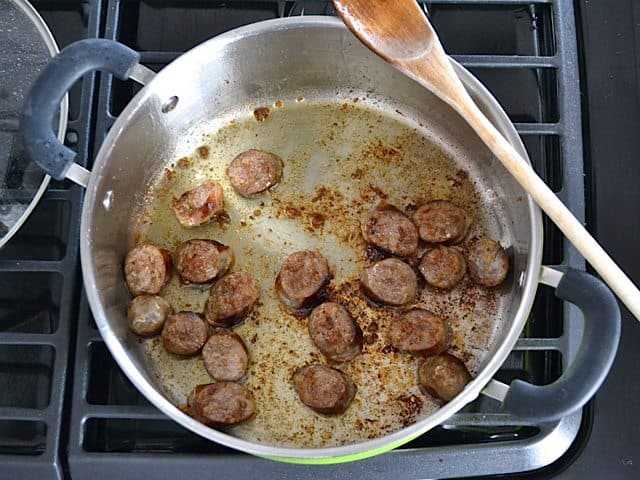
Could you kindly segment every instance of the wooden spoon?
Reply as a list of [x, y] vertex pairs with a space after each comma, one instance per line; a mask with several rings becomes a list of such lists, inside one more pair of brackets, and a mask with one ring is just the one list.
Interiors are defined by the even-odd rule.
[[636, 317], [640, 320], [640, 292], [631, 281], [544, 182], [476, 106], [468, 94], [453, 68], [434, 30], [415, 0], [333, 0], [335, 8], [351, 31], [369, 48], [399, 70], [431, 91], [456, 110], [466, 121], [518, 182], [575, 246]]

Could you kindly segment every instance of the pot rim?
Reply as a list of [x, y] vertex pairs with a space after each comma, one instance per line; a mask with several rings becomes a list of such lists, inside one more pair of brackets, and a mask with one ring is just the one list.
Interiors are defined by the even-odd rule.
[[[520, 335], [532, 306], [538, 282], [542, 256], [542, 218], [540, 210], [529, 195], [524, 194], [531, 224], [527, 257], [527, 268], [519, 280], [522, 286], [522, 300], [514, 316], [509, 334], [483, 369], [456, 398], [432, 414], [400, 430], [375, 439], [348, 445], [318, 448], [277, 447], [244, 440], [206, 426], [184, 413], [155, 388], [136, 368], [106, 320], [107, 313], [98, 298], [93, 272], [92, 252], [88, 246], [91, 232], [91, 212], [100, 205], [95, 196], [102, 179], [100, 173], [101, 167], [107, 160], [117, 138], [135, 112], [147, 99], [153, 89], [153, 79], [130, 101], [106, 136], [94, 162], [94, 171], [87, 186], [81, 224], [81, 263], [86, 294], [98, 329], [115, 360], [138, 390], [156, 407], [169, 417], [198, 435], [220, 444], [259, 456], [299, 463], [323, 463], [361, 459], [398, 447], [440, 424], [478, 396], [483, 388], [492, 378], [513, 348]], [[197, 55], [198, 50], [218, 47], [267, 32], [304, 28], [347, 29], [340, 19], [324, 16], [305, 16], [268, 20], [240, 27], [215, 37], [193, 48], [183, 55]], [[496, 118], [496, 126], [523, 157], [530, 162], [523, 144], [512, 123], [497, 101], [477, 79], [463, 67], [454, 61], [454, 67], [468, 91], [482, 102], [482, 106]], [[173, 62], [180, 62], [181, 56]]]

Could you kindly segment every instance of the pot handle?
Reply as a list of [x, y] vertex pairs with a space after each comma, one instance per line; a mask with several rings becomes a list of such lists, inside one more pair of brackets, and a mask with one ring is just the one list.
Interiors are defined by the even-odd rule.
[[510, 384], [502, 403], [503, 410], [525, 421], [542, 422], [558, 420], [572, 413], [583, 406], [595, 393], [602, 384], [612, 365], [618, 346], [621, 328], [621, 319], [619, 307], [615, 297], [606, 285], [599, 279], [585, 272], [567, 268], [563, 273], [543, 266], [542, 282], [556, 285], [556, 297], [574, 303], [583, 313], [584, 319], [583, 335], [578, 352], [572, 362], [559, 379], [549, 385], [537, 386], [521, 380], [515, 380]]
[[85, 39], [71, 44], [59, 52], [43, 69], [32, 86], [23, 106], [21, 125], [23, 144], [28, 157], [37, 163], [41, 169], [57, 180], [61, 180], [65, 178], [76, 157], [76, 153], [61, 143], [53, 132], [52, 125], [62, 99], [75, 82], [88, 72], [95, 70], [105, 70], [124, 80], [128, 79], [133, 69], [138, 63], [140, 54], [119, 42], [103, 39]]

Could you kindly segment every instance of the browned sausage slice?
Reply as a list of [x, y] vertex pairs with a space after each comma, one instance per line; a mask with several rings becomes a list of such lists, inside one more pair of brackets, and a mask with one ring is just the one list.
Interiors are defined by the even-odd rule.
[[282, 176], [283, 168], [283, 163], [281, 158], [271, 153], [256, 149], [252, 149], [241, 153], [232, 160], [227, 170], [227, 174], [231, 185], [238, 193], [244, 196], [253, 196], [266, 190], [278, 182]]
[[363, 271], [360, 278], [361, 284], [365, 293], [374, 300], [391, 305], [402, 305], [412, 300], [416, 294], [417, 288], [417, 281], [416, 274], [410, 266], [400, 260], [393, 258], [388, 258], [378, 262]]
[[408, 256], [412, 255], [416, 252], [418, 245], [418, 233], [417, 229], [410, 219], [402, 213], [399, 209], [392, 205], [386, 204], [381, 204], [367, 214], [361, 223], [361, 229], [363, 236], [367, 242], [374, 245], [395, 255], [404, 256]]
[[213, 285], [205, 306], [205, 315], [208, 322], [213, 326], [226, 328], [235, 325], [244, 319], [251, 311], [258, 300], [260, 293], [260, 288], [251, 275], [245, 272], [234, 272], [223, 277]]
[[362, 331], [345, 308], [335, 302], [326, 302], [315, 308], [309, 317], [308, 324], [309, 333], [313, 342], [324, 355], [331, 360], [337, 362], [347, 361], [358, 355], [362, 348]]
[[177, 249], [175, 255], [175, 266], [183, 281], [187, 283], [205, 285], [210, 284], [214, 279], [223, 275], [231, 266], [234, 260], [233, 251], [227, 246], [213, 240], [201, 239], [193, 239], [181, 243]]
[[171, 308], [168, 302], [160, 296], [145, 294], [134, 298], [129, 303], [127, 307], [127, 315], [130, 329], [135, 333], [139, 335], [146, 336], [154, 335], [160, 332], [168, 315], [171, 313]]
[[188, 405], [192, 416], [197, 420], [207, 425], [218, 426], [237, 424], [250, 418], [255, 413], [255, 402], [250, 391], [241, 385], [232, 382], [222, 381], [214, 383], [196, 386], [188, 398]]
[[488, 238], [482, 238], [474, 243], [469, 250], [468, 255], [468, 267], [469, 273], [473, 281], [479, 284], [491, 287], [496, 286], [503, 282], [508, 274], [509, 266], [509, 261], [507, 253], [498, 242]]
[[205, 366], [210, 375], [216, 380], [221, 381], [236, 381], [243, 377], [247, 369], [248, 363], [248, 354], [246, 346], [240, 336], [231, 332], [218, 331], [212, 334], [207, 341], [203, 348], [202, 354]]
[[326, 258], [316, 251], [300, 251], [292, 254], [285, 260], [275, 281], [275, 288], [281, 300], [289, 307], [293, 309], [300, 309], [308, 305], [323, 289], [330, 280], [329, 266]]
[[459, 394], [470, 381], [472, 378], [464, 363], [456, 357], [447, 353], [427, 358], [418, 366], [418, 381], [421, 388], [431, 395], [442, 400], [449, 401]]
[[413, 216], [413, 220], [418, 228], [420, 238], [429, 243], [459, 243], [464, 239], [468, 232], [471, 221], [469, 217], [463, 209], [448, 201], [442, 200], [435, 200], [427, 203], [418, 208]]
[[311, 365], [297, 370], [293, 377], [294, 388], [303, 403], [319, 413], [329, 414], [342, 413], [347, 409], [354, 397], [357, 390], [356, 386], [348, 376], [338, 370], [322, 365]]
[[203, 346], [207, 340], [208, 330], [206, 323], [199, 314], [192, 312], [180, 312], [175, 314], [169, 315], [165, 323], [161, 334], [164, 346], [167, 351], [180, 355], [187, 356], [196, 354]]
[[125, 277], [127, 285], [132, 295], [137, 296], [144, 293], [153, 294], [157, 294], [165, 283], [170, 279], [171, 265], [171, 257], [168, 251], [150, 244], [139, 244], [129, 251], [125, 259], [124, 268]]
[[182, 226], [189, 228], [199, 226], [211, 220], [223, 208], [223, 190], [219, 183], [212, 181], [207, 181], [193, 189], [185, 192], [178, 198], [173, 200], [171, 206], [178, 220]]
[[427, 283], [435, 287], [446, 289], [451, 289], [462, 280], [466, 272], [466, 262], [462, 254], [454, 248], [442, 246], [438, 246], [427, 251], [422, 258], [418, 268]]
[[444, 320], [440, 317], [424, 309], [413, 309], [393, 321], [390, 328], [390, 341], [391, 345], [399, 350], [418, 355], [425, 356], [437, 355], [447, 348], [448, 340], [448, 328]]

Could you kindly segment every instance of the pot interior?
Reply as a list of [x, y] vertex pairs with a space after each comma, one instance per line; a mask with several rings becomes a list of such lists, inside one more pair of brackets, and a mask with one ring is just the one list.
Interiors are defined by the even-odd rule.
[[[426, 287], [417, 304], [445, 317], [453, 330], [450, 352], [462, 359], [478, 381], [484, 383], [504, 359], [523, 324], [531, 297], [532, 258], [539, 262], [539, 247], [532, 245], [539, 229], [528, 198], [459, 116], [439, 100], [368, 51], [341, 25], [330, 22], [279, 23], [280, 28], [247, 28], [199, 46], [170, 65], [136, 97], [119, 118], [99, 154], [86, 201], [83, 222], [83, 266], [88, 293], [97, 322], [113, 354], [141, 390], [152, 399], [167, 397], [161, 407], [175, 418], [183, 418], [171, 405], [182, 406], [194, 385], [212, 382], [199, 357], [185, 360], [166, 353], [158, 338], [142, 341], [128, 330], [124, 313], [129, 297], [122, 274], [122, 259], [136, 241], [149, 241], [172, 250], [188, 238], [212, 238], [231, 246], [236, 256], [235, 271], [250, 271], [261, 285], [261, 301], [248, 320], [236, 329], [250, 348], [251, 366], [244, 382], [257, 399], [256, 418], [221, 433], [200, 425], [197, 432], [232, 445], [231, 435], [256, 444], [300, 449], [353, 445], [397, 432], [414, 423], [425, 426], [441, 412], [441, 403], [420, 392], [416, 385], [416, 358], [389, 349], [387, 330], [398, 310], [373, 308], [359, 294], [357, 280], [360, 270], [373, 262], [359, 233], [360, 217], [381, 200], [407, 210], [431, 199], [450, 199], [471, 213], [475, 222], [462, 250], [477, 236], [488, 235], [508, 249], [512, 268], [506, 282], [495, 290], [475, 286], [467, 279], [448, 294]], [[362, 327], [366, 340], [363, 355], [337, 367], [351, 375], [358, 387], [356, 399], [344, 415], [327, 417], [313, 413], [298, 401], [290, 380], [295, 367], [326, 361], [309, 340], [305, 321], [289, 314], [277, 299], [272, 285], [282, 260], [293, 251], [318, 248], [329, 260], [334, 276], [328, 295], [345, 306]], [[268, 192], [251, 199], [238, 196], [229, 185], [224, 170], [234, 156], [252, 147], [278, 153], [286, 163], [282, 182]], [[226, 219], [191, 230], [181, 229], [170, 208], [170, 200], [208, 178], [217, 180], [224, 186]], [[181, 287], [175, 276], [161, 293], [176, 310], [202, 311], [208, 292]], [[478, 387], [450, 402], [459, 407], [477, 395]], [[258, 122], [254, 110], [269, 107], [268, 118]], [[178, 100], [173, 109], [163, 107]]]

